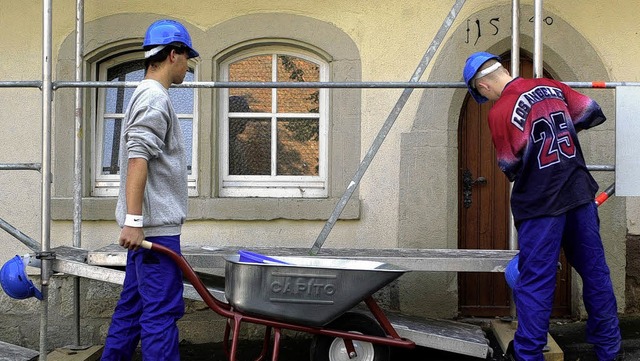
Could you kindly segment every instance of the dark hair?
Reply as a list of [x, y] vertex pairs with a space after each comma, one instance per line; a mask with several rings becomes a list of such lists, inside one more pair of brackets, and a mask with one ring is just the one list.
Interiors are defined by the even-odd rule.
[[[169, 44], [164, 48], [156, 54], [150, 57], [145, 59], [144, 65], [146, 70], [152, 65], [161, 63], [168, 57], [172, 50], [174, 50], [179, 54], [183, 54], [189, 51], [188, 47], [182, 43], [178, 42], [174, 42]], [[144, 48], [145, 52], [157, 46], [149, 46]]]

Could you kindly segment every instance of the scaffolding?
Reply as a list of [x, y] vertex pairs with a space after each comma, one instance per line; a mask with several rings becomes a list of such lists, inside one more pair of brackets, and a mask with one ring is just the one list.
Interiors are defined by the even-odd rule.
[[[89, 88], [134, 88], [139, 82], [113, 82], [87, 81], [83, 79], [84, 27], [84, 0], [76, 0], [75, 59], [75, 81], [53, 81], [52, 73], [52, 0], [43, 0], [43, 20], [42, 79], [38, 81], [0, 81], [0, 88], [38, 88], [42, 93], [42, 158], [40, 163], [26, 163], [0, 164], [0, 170], [34, 170], [41, 173], [41, 242], [37, 242], [0, 218], [0, 227], [35, 252], [40, 262], [43, 300], [40, 304], [40, 360], [47, 360], [48, 292], [50, 277], [53, 270], [74, 275], [74, 346], [80, 346], [79, 278], [84, 277], [116, 283], [122, 283], [122, 275], [108, 270], [97, 273], [79, 261], [60, 262], [50, 247], [51, 219], [51, 131], [53, 95], [56, 90], [66, 88], [75, 88], [74, 191], [73, 206], [73, 248], [81, 248], [82, 209], [83, 119], [83, 90]], [[369, 89], [405, 89], [401, 95], [359, 166], [353, 178], [309, 252], [316, 255], [347, 203], [414, 89], [454, 89], [468, 87], [462, 82], [420, 82], [421, 77], [464, 4], [465, 0], [457, 0], [409, 81], [405, 82], [241, 82], [212, 82], [202, 81], [186, 82], [175, 87], [198, 88], [284, 88]], [[493, 257], [479, 250], [454, 250], [432, 253], [428, 250], [423, 250], [410, 261], [413, 269], [428, 271], [503, 271], [506, 263], [513, 255], [517, 247], [513, 222], [508, 236], [510, 250]], [[542, 77], [542, 0], [534, 0], [534, 77]], [[520, 0], [512, 0], [512, 30], [511, 73], [518, 77], [520, 54]], [[622, 86], [640, 86], [640, 82], [564, 82], [570, 86], [576, 88], [610, 89]], [[407, 261], [407, 255], [397, 254], [381, 257], [401, 265]], [[588, 165], [591, 171], [615, 171], [614, 165]], [[197, 264], [212, 255], [200, 253], [191, 256], [190, 261]], [[192, 289], [185, 288], [185, 296], [196, 295]], [[429, 260], [428, 264], [415, 261], [420, 258]], [[606, 190], [608, 195], [613, 194], [613, 185]], [[376, 258], [374, 254], [363, 254], [362, 257]]]

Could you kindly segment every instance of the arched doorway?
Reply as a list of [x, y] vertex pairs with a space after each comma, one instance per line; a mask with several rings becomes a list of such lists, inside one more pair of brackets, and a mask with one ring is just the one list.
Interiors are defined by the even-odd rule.
[[[509, 192], [509, 182], [497, 165], [495, 153], [487, 121], [488, 113], [493, 103], [489, 102], [479, 105], [467, 94], [461, 110], [458, 133], [459, 153], [458, 182], [459, 186], [458, 207], [459, 211], [458, 222], [459, 230], [458, 243], [459, 249], [508, 249]], [[458, 279], [459, 311], [462, 316], [490, 317], [499, 316], [506, 316], [510, 314], [510, 304], [509, 289], [502, 273], [460, 273]], [[570, 270], [563, 254], [560, 259], [562, 267], [558, 274], [552, 317], [570, 316]], [[520, 61], [520, 73], [522, 77], [529, 78], [534, 74], [531, 58], [523, 55]], [[510, 69], [510, 61], [502, 61], [505, 68]], [[510, 59], [509, 54], [504, 54], [501, 59]], [[551, 77], [546, 71], [544, 77]]]

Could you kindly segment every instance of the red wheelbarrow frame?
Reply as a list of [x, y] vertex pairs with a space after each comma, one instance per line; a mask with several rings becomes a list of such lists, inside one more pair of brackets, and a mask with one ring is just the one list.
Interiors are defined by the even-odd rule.
[[[371, 295], [367, 296], [364, 301], [367, 306], [386, 334], [387, 337], [367, 335], [345, 331], [328, 329], [320, 327], [313, 327], [272, 320], [244, 314], [234, 309], [228, 304], [221, 302], [212, 295], [184, 257], [169, 248], [143, 240], [142, 247], [167, 255], [179, 266], [185, 276], [196, 290], [208, 307], [218, 314], [227, 318], [224, 336], [224, 350], [230, 361], [235, 361], [238, 347], [240, 327], [242, 322], [246, 322], [266, 326], [263, 348], [256, 361], [261, 361], [266, 357], [267, 349], [271, 336], [271, 329], [275, 329], [272, 361], [277, 361], [279, 353], [281, 329], [285, 329], [332, 337], [343, 338], [348, 354], [355, 353], [353, 341], [360, 341], [396, 347], [415, 348], [415, 342], [400, 337], [383, 311]], [[230, 351], [228, 346], [232, 319], [233, 321], [233, 337]]]

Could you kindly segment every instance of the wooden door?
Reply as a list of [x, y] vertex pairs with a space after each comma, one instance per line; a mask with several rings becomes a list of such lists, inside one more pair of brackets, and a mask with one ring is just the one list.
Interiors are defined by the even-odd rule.
[[[459, 125], [459, 172], [458, 176], [459, 190], [459, 237], [458, 244], [460, 249], [508, 249], [508, 221], [510, 216], [509, 203], [510, 186], [506, 176], [499, 170], [487, 120], [489, 110], [493, 103], [477, 104], [468, 94], [461, 110]], [[506, 283], [503, 273], [459, 273], [458, 283], [459, 297], [459, 311], [462, 316], [490, 317], [499, 316], [508, 316], [510, 312], [510, 291]], [[570, 270], [563, 254], [561, 258], [562, 268], [558, 275], [553, 313], [554, 317], [570, 316]], [[521, 77], [530, 78], [533, 74], [532, 60], [523, 57], [520, 66]], [[506, 68], [510, 70], [510, 62], [502, 62]], [[507, 53], [502, 59], [511, 59]], [[545, 72], [546, 78], [550, 76]]]

